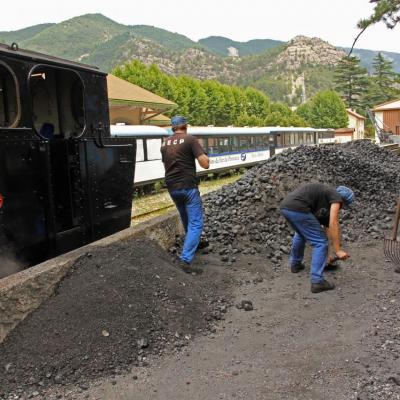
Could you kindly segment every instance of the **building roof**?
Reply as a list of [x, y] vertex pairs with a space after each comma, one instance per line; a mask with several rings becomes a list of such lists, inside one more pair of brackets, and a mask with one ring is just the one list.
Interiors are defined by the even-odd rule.
[[151, 117], [145, 122], [150, 125], [163, 126], [170, 126], [171, 124], [171, 119], [168, 117], [162, 114], [160, 114], [153, 117]]
[[338, 135], [342, 134], [346, 134], [353, 133], [355, 132], [355, 128], [339, 128], [334, 130], [335, 134], [339, 134]]
[[355, 117], [355, 118], [364, 120], [367, 119], [363, 116], [357, 113], [351, 109], [346, 109], [347, 113]]
[[173, 102], [144, 89], [127, 81], [110, 74], [107, 77], [108, 95], [110, 106], [134, 106], [152, 109], [153, 110], [158, 113], [168, 111], [178, 106]]
[[373, 108], [373, 111], [382, 111], [387, 110], [400, 109], [400, 99], [393, 99], [395, 100], [388, 101], [384, 103], [378, 105]]

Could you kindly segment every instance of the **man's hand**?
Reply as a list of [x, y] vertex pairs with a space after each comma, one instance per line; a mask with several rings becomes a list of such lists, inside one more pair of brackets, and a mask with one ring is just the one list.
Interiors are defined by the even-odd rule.
[[351, 256], [346, 252], [342, 250], [340, 250], [336, 252], [336, 257], [340, 260], [345, 260]]

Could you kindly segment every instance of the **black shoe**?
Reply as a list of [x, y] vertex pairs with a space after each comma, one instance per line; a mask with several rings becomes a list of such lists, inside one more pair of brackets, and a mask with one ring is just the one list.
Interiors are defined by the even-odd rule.
[[296, 264], [291, 266], [291, 272], [293, 273], [297, 273], [305, 269], [305, 267], [304, 263], [298, 263]]
[[197, 250], [200, 250], [208, 247], [209, 245], [209, 241], [204, 237], [202, 237], [197, 248]]
[[319, 293], [325, 291], [333, 290], [335, 287], [336, 286], [332, 284], [325, 280], [322, 281], [318, 283], [312, 283], [311, 286], [311, 292], [314, 293]]
[[324, 268], [325, 271], [335, 271], [341, 266], [336, 262], [329, 262], [331, 263], [327, 263]]
[[193, 265], [186, 262], [180, 259], [179, 266], [185, 273], [195, 274], [200, 274], [204, 271], [203, 270], [197, 267], [194, 267]]

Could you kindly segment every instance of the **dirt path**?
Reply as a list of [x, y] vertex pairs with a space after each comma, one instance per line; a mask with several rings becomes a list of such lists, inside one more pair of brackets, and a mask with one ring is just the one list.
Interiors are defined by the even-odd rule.
[[[377, 382], [383, 382], [379, 398], [399, 399], [400, 390], [390, 372], [399, 370], [398, 357], [392, 356], [390, 365], [385, 365], [387, 358], [381, 345], [386, 342], [392, 328], [385, 314], [388, 310], [385, 305], [399, 302], [397, 287], [399, 277], [383, 259], [380, 245], [370, 244], [361, 249], [354, 246], [351, 250], [352, 261], [336, 271], [327, 273], [327, 277], [338, 285], [335, 291], [316, 295], [310, 294], [308, 277], [306, 271], [294, 276], [286, 269], [275, 274], [274, 280], [264, 272], [270, 270], [260, 263], [251, 266], [252, 272], [246, 273], [243, 261], [234, 273], [239, 277], [234, 293], [235, 303], [247, 298], [253, 302], [255, 310], [247, 312], [233, 307], [229, 309], [225, 319], [217, 327], [216, 332], [205, 337], [196, 338], [187, 348], [163, 359], [152, 359], [147, 368], [134, 368], [130, 375], [99, 381], [88, 390], [76, 390], [64, 392], [64, 397], [77, 399], [138, 400], [171, 400], [258, 399], [325, 400], [374, 399], [378, 398], [365, 392], [361, 385], [370, 386]], [[207, 262], [207, 256], [203, 256], [200, 262], [206, 262], [209, 271], [198, 279], [207, 280], [223, 267]], [[253, 282], [256, 271], [265, 276], [262, 282]], [[392, 309], [392, 323], [396, 315]], [[388, 397], [381, 395], [383, 389]]]

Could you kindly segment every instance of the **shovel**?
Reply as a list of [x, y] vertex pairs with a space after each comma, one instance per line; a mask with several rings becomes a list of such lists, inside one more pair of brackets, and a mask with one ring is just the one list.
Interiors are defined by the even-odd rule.
[[385, 238], [384, 241], [384, 251], [385, 257], [391, 261], [396, 267], [396, 272], [400, 272], [400, 243], [397, 239], [398, 231], [400, 216], [400, 199], [399, 197], [397, 204], [396, 212], [393, 229], [391, 239]]

